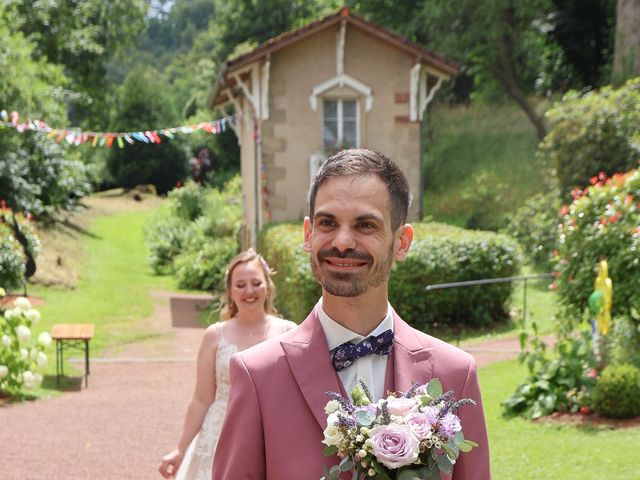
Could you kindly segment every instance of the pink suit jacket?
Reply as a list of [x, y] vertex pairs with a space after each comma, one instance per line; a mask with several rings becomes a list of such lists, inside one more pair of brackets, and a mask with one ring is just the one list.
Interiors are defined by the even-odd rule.
[[[326, 338], [314, 310], [300, 326], [282, 335], [235, 355], [231, 362], [231, 389], [227, 412], [217, 446], [212, 475], [212, 480], [319, 480], [323, 474], [323, 466], [338, 464], [339, 458], [323, 456], [323, 431], [326, 426], [325, 406], [328, 401], [327, 391], [345, 392], [331, 363]], [[488, 442], [475, 361], [468, 353], [410, 327], [394, 311], [394, 343], [385, 378], [385, 391], [406, 391], [414, 381], [424, 383], [434, 377], [440, 379], [445, 391], [453, 390], [456, 398], [473, 398], [478, 404], [463, 406], [459, 412], [465, 436], [480, 445], [471, 452], [461, 454], [454, 468], [453, 480], [490, 480]], [[452, 478], [441, 474], [442, 479]]]

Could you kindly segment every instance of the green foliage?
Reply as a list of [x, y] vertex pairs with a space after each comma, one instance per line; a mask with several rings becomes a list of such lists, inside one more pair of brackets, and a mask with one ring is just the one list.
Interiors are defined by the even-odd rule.
[[613, 364], [631, 363], [640, 369], [640, 329], [630, 319], [623, 317], [617, 317], [612, 322], [611, 329], [607, 338], [607, 350], [609, 362]]
[[433, 328], [441, 328], [454, 331], [467, 327], [479, 327], [502, 321], [508, 317], [508, 302], [512, 289], [511, 283], [455, 288], [425, 292], [426, 285], [512, 276], [520, 271], [521, 255], [518, 246], [511, 238], [490, 232], [470, 231], [447, 225], [434, 223], [415, 223], [414, 228], [414, 241], [408, 256], [403, 262], [395, 263], [391, 273], [389, 288], [389, 300], [402, 314], [403, 318], [417, 328], [426, 331]]
[[628, 418], [635, 417], [640, 415], [640, 368], [629, 364], [622, 364], [620, 365], [609, 365], [603, 371], [594, 389], [593, 398], [595, 409], [604, 416], [612, 418]]
[[[13, 304], [13, 308], [0, 309], [0, 391], [6, 392], [13, 396], [38, 387], [44, 378], [36, 371], [48, 363], [47, 356], [44, 352], [51, 342], [51, 338], [47, 332], [41, 333], [37, 338], [33, 338], [32, 328], [40, 321], [40, 314], [37, 310], [32, 308], [30, 303], [25, 297], [18, 297]], [[1, 288], [0, 290], [0, 297], [4, 295]]]
[[277, 272], [273, 279], [278, 294], [275, 300], [277, 309], [284, 317], [301, 324], [321, 296], [321, 287], [313, 278], [308, 254], [303, 249], [303, 229], [301, 223], [282, 223], [268, 225], [260, 231], [259, 250], [272, 268]]
[[578, 412], [584, 407], [590, 408], [593, 389], [596, 383], [595, 370], [596, 361], [592, 352], [591, 333], [585, 330], [580, 335], [559, 340], [554, 347], [554, 356], [549, 356], [546, 351], [546, 344], [537, 337], [536, 327], [534, 322], [534, 336], [530, 339], [526, 331], [520, 334], [522, 350], [519, 359], [528, 366], [529, 376], [503, 404], [505, 415], [521, 415], [528, 418], [537, 418], [556, 412]]
[[575, 199], [561, 218], [561, 225], [558, 262], [556, 268], [559, 275], [557, 285], [561, 305], [567, 310], [567, 321], [579, 319], [583, 316], [589, 296], [593, 291], [597, 265], [602, 258], [608, 261], [608, 272], [613, 284], [613, 294], [612, 317], [627, 316], [640, 324], [640, 296], [638, 292], [638, 280], [640, 272], [640, 170], [633, 170], [625, 174], [617, 174], [608, 180], [605, 176], [594, 185], [575, 195]]
[[584, 187], [589, 184], [589, 180], [600, 172], [610, 175], [637, 167], [640, 156], [640, 135], [637, 130], [640, 119], [640, 78], [629, 80], [620, 90], [608, 87], [582, 95], [575, 90], [566, 94], [563, 99], [547, 111], [549, 131], [540, 148], [541, 153], [549, 158], [556, 168], [562, 195], [567, 198], [570, 191], [576, 187]]
[[558, 190], [545, 193], [540, 193], [530, 198], [512, 215], [508, 219], [504, 232], [510, 235], [518, 241], [523, 248], [524, 253], [530, 262], [548, 271], [552, 270], [552, 261], [557, 242], [560, 202]]
[[25, 262], [23, 248], [14, 237], [13, 232], [10, 226], [0, 222], [0, 284], [6, 288], [11, 290], [22, 286], [24, 282]]
[[240, 176], [236, 176], [227, 183], [222, 191], [209, 187], [202, 187], [192, 182], [188, 182], [181, 188], [171, 191], [164, 205], [157, 211], [145, 230], [146, 241], [150, 251], [149, 262], [155, 273], [175, 273], [181, 288], [208, 290], [217, 290], [224, 287], [222, 281], [227, 263], [239, 250], [238, 237], [242, 220]]
[[[433, 327], [457, 328], [456, 322], [469, 326], [477, 326], [504, 319], [507, 315], [506, 305], [511, 289], [510, 284], [504, 284], [472, 289], [463, 293], [458, 300], [458, 294], [452, 290], [427, 293], [423, 289], [429, 284], [514, 275], [519, 270], [519, 255], [517, 245], [506, 237], [486, 232], [473, 232], [438, 224], [415, 224], [415, 239], [406, 261], [395, 264], [391, 272], [389, 292], [390, 301], [406, 320], [421, 330]], [[260, 249], [269, 263], [278, 273], [274, 278], [278, 291], [277, 307], [286, 317], [298, 322], [303, 320], [321, 295], [321, 288], [313, 278], [308, 254], [303, 251], [302, 226], [298, 224], [275, 224], [261, 231]], [[458, 319], [457, 311], [465, 313]]]
[[[186, 177], [187, 171], [187, 158], [177, 138], [158, 144], [147, 144], [139, 142], [119, 148], [114, 145], [107, 159], [107, 170], [117, 185], [127, 188], [132, 188], [141, 184], [153, 184], [159, 193], [165, 193]], [[119, 92], [118, 112], [113, 120], [117, 131], [145, 131], [155, 129], [157, 125], [170, 124], [177, 121], [177, 114], [171, 110], [166, 86], [159, 78], [159, 74], [150, 69], [138, 68], [130, 72]]]
[[92, 168], [70, 154], [70, 150], [57, 143], [46, 139], [39, 134], [22, 134], [22, 138], [5, 154], [6, 162], [0, 162], [0, 190], [4, 192], [7, 205], [17, 211], [29, 212], [37, 218], [48, 218], [57, 211], [75, 209], [81, 200], [91, 190], [90, 179], [92, 175]]

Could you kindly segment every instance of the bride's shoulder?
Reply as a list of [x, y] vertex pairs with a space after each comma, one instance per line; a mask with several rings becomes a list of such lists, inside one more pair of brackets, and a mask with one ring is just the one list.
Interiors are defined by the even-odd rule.
[[283, 333], [293, 329], [294, 328], [298, 325], [294, 322], [283, 318], [272, 316], [270, 316], [272, 322], [279, 327], [280, 331]]

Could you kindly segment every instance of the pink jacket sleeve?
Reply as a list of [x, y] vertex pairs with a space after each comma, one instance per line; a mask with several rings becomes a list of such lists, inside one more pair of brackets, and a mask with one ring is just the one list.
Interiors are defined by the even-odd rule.
[[489, 447], [484, 413], [478, 379], [475, 359], [472, 358], [467, 377], [462, 393], [460, 398], [470, 398], [476, 401], [477, 405], [468, 405], [461, 407], [458, 412], [465, 437], [480, 445], [470, 452], [461, 453], [454, 468], [452, 480], [491, 480], [490, 468]]
[[230, 395], [227, 410], [218, 442], [213, 464], [212, 480], [244, 479], [249, 480], [261, 480], [266, 478], [264, 443], [261, 415], [258, 396], [252, 378], [240, 356], [234, 354], [230, 363], [230, 378], [231, 382]]

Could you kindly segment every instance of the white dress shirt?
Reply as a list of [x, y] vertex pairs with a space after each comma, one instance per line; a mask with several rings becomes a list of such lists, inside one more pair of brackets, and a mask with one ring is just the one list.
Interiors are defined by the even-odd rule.
[[[383, 397], [388, 355], [371, 354], [356, 360], [348, 367], [337, 373], [348, 395], [361, 379], [368, 388], [373, 397], [372, 401], [375, 402]], [[358, 343], [366, 338], [348, 329], [329, 317], [322, 309], [322, 297], [315, 306], [317, 315], [327, 340], [329, 351], [346, 342]], [[377, 327], [367, 336], [378, 335], [387, 330], [393, 330], [393, 308], [388, 304], [387, 314]]]

